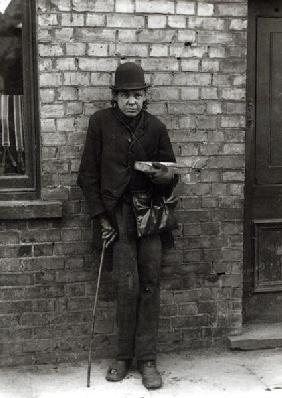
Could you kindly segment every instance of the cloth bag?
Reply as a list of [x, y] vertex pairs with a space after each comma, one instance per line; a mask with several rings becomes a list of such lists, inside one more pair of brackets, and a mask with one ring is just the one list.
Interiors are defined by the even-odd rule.
[[149, 192], [134, 192], [132, 196], [133, 202], [133, 210], [135, 215], [137, 227], [137, 236], [139, 237], [163, 233], [177, 228], [177, 222], [174, 211], [177, 203], [177, 199], [173, 194], [168, 197], [161, 196], [163, 197], [154, 198]]

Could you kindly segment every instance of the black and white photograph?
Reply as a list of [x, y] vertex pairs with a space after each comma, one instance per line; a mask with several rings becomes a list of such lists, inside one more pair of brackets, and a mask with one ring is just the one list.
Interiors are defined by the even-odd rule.
[[0, 398], [128, 398], [277, 397], [282, 395], [282, 0], [0, 0]]

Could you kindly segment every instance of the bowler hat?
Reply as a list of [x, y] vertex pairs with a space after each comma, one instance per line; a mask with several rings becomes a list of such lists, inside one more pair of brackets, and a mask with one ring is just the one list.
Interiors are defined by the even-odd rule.
[[114, 90], [136, 90], [145, 89], [149, 87], [149, 85], [145, 83], [144, 72], [141, 66], [133, 62], [127, 62], [118, 66], [115, 72], [115, 84], [110, 87]]

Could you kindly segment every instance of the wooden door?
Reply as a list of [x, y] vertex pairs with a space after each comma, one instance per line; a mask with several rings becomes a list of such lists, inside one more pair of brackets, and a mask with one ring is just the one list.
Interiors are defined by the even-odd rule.
[[259, 322], [264, 321], [271, 322], [282, 321], [282, 0], [249, 0], [249, 7], [247, 105], [246, 165], [246, 187], [244, 271], [244, 298], [243, 302], [245, 322]]

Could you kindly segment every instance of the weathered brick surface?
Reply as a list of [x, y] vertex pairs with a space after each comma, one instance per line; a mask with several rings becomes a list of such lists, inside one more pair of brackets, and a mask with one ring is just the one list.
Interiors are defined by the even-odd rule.
[[[163, 261], [159, 347], [161, 351], [210, 345], [223, 340], [228, 333], [240, 331], [241, 321], [243, 206], [244, 163], [245, 93], [247, 0], [211, 0], [207, 1], [161, 0], [37, 0], [41, 134], [41, 198], [64, 202], [62, 219], [46, 218], [0, 221], [0, 308], [1, 364], [12, 364], [52, 362], [85, 358], [90, 330], [90, 320], [97, 274], [98, 255], [92, 252], [91, 227], [86, 204], [75, 182], [90, 113], [109, 105], [110, 92], [107, 86], [113, 82], [113, 72], [119, 63], [129, 60], [140, 61], [146, 72], [146, 79], [153, 85], [149, 110], [160, 117], [168, 127], [178, 161], [187, 167], [188, 173], [182, 176], [177, 191], [179, 198], [178, 212], [179, 222], [175, 248], [165, 253]], [[111, 272], [105, 271], [103, 276], [95, 341], [96, 356], [105, 356], [114, 353], [116, 326], [113, 282]]]

